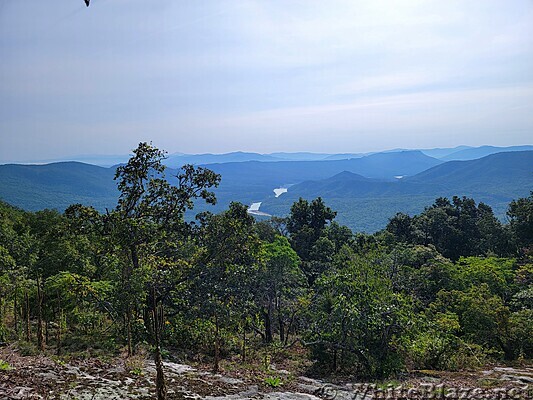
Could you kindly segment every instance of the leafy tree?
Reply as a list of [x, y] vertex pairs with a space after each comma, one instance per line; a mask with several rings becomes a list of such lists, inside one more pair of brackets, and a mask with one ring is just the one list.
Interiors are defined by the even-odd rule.
[[86, 276], [66, 271], [62, 271], [55, 275], [48, 277], [44, 284], [45, 291], [49, 299], [48, 306], [54, 312], [56, 323], [56, 342], [57, 354], [61, 354], [62, 348], [63, 333], [67, 326], [71, 328], [78, 326], [84, 334], [96, 336], [108, 327], [105, 316], [108, 311], [105, 299], [109, 298], [110, 293], [112, 289], [112, 283], [108, 281], [93, 281]]
[[392, 217], [387, 225], [386, 230], [392, 234], [393, 234], [396, 239], [401, 242], [412, 243], [414, 242], [415, 234], [415, 227], [413, 222], [413, 218], [408, 215], [404, 213], [398, 213], [393, 217]]
[[434, 245], [439, 252], [446, 257], [456, 261], [460, 256], [499, 255], [508, 255], [508, 233], [495, 217], [491, 208], [483, 203], [476, 204], [472, 198], [454, 196], [451, 201], [446, 198], [437, 198], [432, 206], [428, 207], [419, 215], [412, 217], [400, 213], [392, 218], [387, 226], [386, 230], [395, 236], [396, 241], [415, 244]]
[[214, 327], [214, 371], [218, 371], [219, 367], [221, 345], [220, 340], [220, 329], [245, 321], [250, 312], [253, 294], [252, 290], [260, 261], [260, 241], [255, 232], [254, 225], [254, 218], [248, 214], [247, 207], [239, 203], [231, 203], [228, 210], [218, 215], [208, 215], [203, 221], [199, 238], [199, 251], [194, 263], [191, 279], [192, 306], [196, 309], [197, 313], [211, 320]]
[[425, 307], [435, 300], [438, 292], [443, 289], [450, 290], [463, 288], [462, 283], [459, 278], [459, 273], [458, 266], [454, 264], [439, 254], [433, 246], [411, 245], [399, 244], [394, 247], [391, 254], [393, 269], [396, 273], [391, 276], [394, 290], [403, 292], [412, 296], [419, 302], [422, 307]]
[[288, 231], [291, 235], [296, 233], [305, 228], [310, 228], [317, 239], [328, 222], [333, 220], [337, 214], [326, 206], [322, 199], [320, 197], [310, 202], [301, 198], [291, 206], [290, 216], [287, 221], [287, 227]]
[[458, 259], [457, 263], [459, 274], [458, 279], [466, 290], [472, 286], [478, 286], [482, 284], [486, 284], [492, 293], [497, 295], [507, 302], [517, 290], [514, 284], [515, 276], [515, 271], [517, 268], [516, 260], [510, 259], [490, 257], [486, 258], [472, 257]]
[[513, 200], [510, 204], [507, 213], [510, 220], [510, 228], [517, 246], [523, 248], [530, 248], [533, 244], [533, 190], [529, 197]]
[[395, 343], [397, 338], [408, 323], [411, 307], [407, 297], [393, 292], [389, 274], [390, 266], [383, 254], [368, 254], [364, 256], [357, 255], [349, 248], [345, 246], [340, 251], [335, 261], [334, 267], [318, 279], [316, 286], [316, 298], [313, 304], [311, 314], [311, 326], [308, 336], [313, 353], [321, 363], [329, 363], [334, 371], [338, 368], [347, 370], [351, 369], [363, 376], [384, 376], [402, 367]]
[[[29, 343], [31, 336], [30, 311], [30, 294], [32, 285], [29, 279], [30, 268], [35, 263], [36, 255], [33, 250], [35, 238], [31, 234], [28, 222], [30, 217], [30, 214], [10, 206], [0, 201], [0, 246], [4, 247], [3, 254], [3, 278], [5, 282], [3, 300], [7, 302], [10, 297], [13, 301], [13, 312], [15, 336], [18, 337], [20, 321], [20, 317], [24, 317], [25, 325], [25, 333], [26, 339]], [[21, 293], [24, 299], [19, 298]]]
[[33, 247], [31, 251], [35, 254], [35, 261], [30, 267], [29, 272], [31, 277], [35, 280], [36, 288], [37, 335], [37, 344], [40, 351], [44, 351], [45, 343], [44, 327], [45, 321], [44, 309], [46, 299], [43, 286], [44, 282], [47, 278], [71, 267], [79, 261], [84, 262], [77, 255], [76, 250], [66, 238], [65, 233], [64, 218], [60, 213], [54, 210], [44, 210], [36, 213], [31, 216], [29, 224], [33, 238]]
[[10, 287], [11, 283], [11, 277], [16, 265], [15, 261], [8, 251], [4, 246], [0, 245], [0, 342], [5, 342], [7, 334], [7, 329], [5, 321], [4, 311], [6, 308], [5, 303], [9, 293], [13, 288]]
[[[163, 165], [164, 153], [148, 143], [140, 143], [127, 164], [117, 168], [115, 178], [118, 182], [120, 195], [116, 209], [105, 218], [115, 244], [120, 248], [125, 259], [122, 273], [128, 343], [128, 354], [133, 353], [131, 324], [133, 308], [136, 300], [140, 298], [146, 301], [147, 315], [151, 317], [152, 336], [155, 348], [155, 358], [157, 373], [157, 390], [159, 399], [165, 399], [166, 393], [161, 356], [162, 303], [166, 292], [161, 290], [165, 285], [161, 284], [159, 278], [165, 274], [164, 269], [173, 263], [163, 262], [172, 251], [175, 235], [184, 235], [187, 230], [187, 225], [184, 221], [184, 213], [193, 207], [195, 199], [202, 198], [208, 203], [214, 203], [216, 199], [208, 189], [219, 184], [220, 177], [210, 170], [189, 165], [184, 166], [177, 176], [177, 184], [173, 185], [165, 178]], [[133, 290], [135, 283], [142, 283], [132, 277], [145, 270], [144, 291], [139, 297], [139, 290]]]
[[457, 315], [461, 328], [460, 333], [469, 341], [484, 346], [489, 349], [498, 349], [504, 352], [505, 358], [509, 360], [514, 358], [514, 350], [509, 338], [509, 326], [510, 310], [499, 296], [491, 294], [488, 284], [482, 283], [481, 285], [472, 287], [466, 291], [443, 291], [439, 292], [437, 300], [431, 307], [438, 312], [451, 312]]
[[299, 310], [298, 303], [298, 297], [302, 295], [306, 282], [305, 276], [299, 267], [299, 259], [296, 253], [291, 247], [287, 239], [278, 235], [274, 241], [263, 246], [265, 262], [259, 272], [258, 277], [259, 286], [257, 290], [256, 300], [259, 304], [264, 320], [264, 340], [268, 343], [273, 342], [274, 314], [277, 316], [278, 328], [280, 342], [286, 344], [296, 314]]
[[328, 239], [333, 243], [336, 251], [340, 250], [344, 245], [348, 245], [352, 244], [353, 238], [353, 233], [348, 227], [341, 225], [335, 221], [332, 221], [325, 229], [325, 234]]
[[324, 242], [329, 239], [325, 238], [316, 246], [324, 231], [328, 223], [335, 219], [336, 213], [326, 206], [320, 197], [310, 202], [301, 198], [291, 206], [290, 214], [287, 220], [287, 229], [290, 234], [290, 241], [292, 246], [302, 261], [302, 268], [307, 277], [310, 285], [325, 268], [323, 267], [317, 268], [316, 262], [313, 266], [313, 261], [322, 261], [316, 259], [317, 255], [321, 254], [321, 250], [327, 250], [331, 256], [330, 248]]

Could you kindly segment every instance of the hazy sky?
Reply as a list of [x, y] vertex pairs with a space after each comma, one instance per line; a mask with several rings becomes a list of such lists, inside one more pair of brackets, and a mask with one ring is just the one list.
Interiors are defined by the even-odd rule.
[[143, 139], [171, 152], [288, 151], [355, 152], [403, 147], [408, 148], [483, 144], [504, 145], [533, 144], [533, 0], [384, 1], [300, 0], [259, 1], [247, 0], [92, 0], [88, 9], [81, 0], [0, 0], [0, 162], [51, 158], [87, 153], [125, 154]]

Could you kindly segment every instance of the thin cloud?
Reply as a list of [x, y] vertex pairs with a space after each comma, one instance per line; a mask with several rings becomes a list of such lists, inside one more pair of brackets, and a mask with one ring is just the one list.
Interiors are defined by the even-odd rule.
[[481, 144], [505, 140], [509, 145], [524, 142], [533, 126], [531, 105], [533, 101], [533, 2], [517, 0], [512, 7], [497, 0], [453, 1], [330, 1], [298, 0], [265, 2], [257, 0], [185, 2], [132, 0], [96, 1], [87, 9], [72, 0], [43, 1], [4, 1], [0, 13], [0, 133], [2, 137], [0, 160], [57, 157], [68, 154], [100, 152], [104, 142], [106, 153], [127, 153], [137, 139], [151, 140], [170, 151], [197, 152], [296, 150], [360, 151], [394, 147], [471, 144]]

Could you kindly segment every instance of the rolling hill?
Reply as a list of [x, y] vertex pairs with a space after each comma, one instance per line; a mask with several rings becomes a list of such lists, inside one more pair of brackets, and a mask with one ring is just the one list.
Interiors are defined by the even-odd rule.
[[[327, 178], [344, 171], [356, 173], [367, 177], [394, 180], [394, 175], [413, 175], [441, 163], [439, 160], [429, 157], [418, 151], [408, 151], [404, 152], [378, 154], [356, 159], [325, 161], [300, 161], [262, 162], [253, 161], [238, 163], [210, 164], [205, 166], [222, 175], [222, 181], [219, 188], [215, 190], [218, 199], [218, 203], [213, 210], [218, 211], [227, 207], [231, 201], [238, 201], [249, 204], [262, 201], [273, 195], [273, 189], [298, 183], [307, 180], [318, 180]], [[200, 210], [204, 210], [203, 206], [199, 204]]]
[[528, 195], [533, 188], [533, 151], [494, 154], [477, 160], [465, 161], [453, 161], [433, 167], [414, 176], [391, 182], [367, 179], [360, 176], [345, 172], [324, 180], [308, 181], [290, 187], [287, 193], [278, 198], [269, 198], [262, 204], [261, 211], [276, 215], [284, 215], [288, 213], [291, 204], [300, 197], [310, 199], [320, 196], [334, 209], [338, 211], [338, 221], [354, 229], [370, 232], [383, 228], [391, 216], [400, 211], [412, 214], [422, 211], [424, 207], [431, 204], [436, 197], [443, 196], [450, 197], [454, 195], [472, 197], [477, 201], [482, 201], [492, 206], [495, 212], [500, 218], [504, 217], [509, 202], [513, 199]]
[[463, 160], [472, 160], [477, 159], [493, 154], [504, 152], [525, 151], [529, 151], [533, 150], [533, 145], [524, 145], [522, 146], [496, 147], [494, 146], [483, 146], [463, 149], [452, 153], [440, 158], [444, 161]]
[[464, 161], [452, 161], [433, 167], [405, 180], [411, 182], [436, 184], [448, 189], [458, 189], [482, 193], [487, 191], [491, 193], [498, 193], [502, 195], [510, 195], [532, 184], [533, 174], [533, 151], [514, 151], [497, 153], [479, 159]]
[[237, 163], [210, 164], [209, 168], [222, 175], [224, 180], [233, 182], [252, 183], [261, 183], [276, 187], [275, 185], [292, 184], [308, 180], [324, 179], [344, 171], [353, 172], [371, 178], [388, 179], [393, 180], [396, 175], [414, 175], [443, 162], [425, 155], [419, 151], [404, 151], [392, 153], [379, 153], [360, 158], [323, 161], [284, 161], [273, 163], [269, 163], [253, 161]]
[[[414, 174], [436, 165], [441, 162], [416, 151], [378, 154], [357, 159], [330, 161], [288, 161], [270, 162], [248, 161], [208, 164], [203, 165], [222, 175], [222, 182], [216, 193], [219, 201], [216, 207], [199, 205], [199, 210], [219, 211], [227, 207], [231, 201], [240, 201], [246, 204], [264, 200], [273, 194], [272, 190], [280, 185], [296, 183], [311, 179], [324, 179], [346, 170], [368, 176], [392, 179], [394, 174]], [[115, 167], [105, 168], [77, 162], [60, 162], [43, 165], [27, 165], [9, 164], [0, 166], [0, 198], [12, 204], [28, 210], [36, 210], [46, 208], [55, 208], [62, 210], [72, 203], [90, 204], [101, 210], [116, 205], [117, 191], [113, 179]], [[248, 157], [250, 153], [237, 153], [235, 157]], [[169, 170], [169, 177], [176, 170]]]
[[[490, 204], [500, 217], [504, 216], [507, 205], [511, 199], [528, 195], [533, 186], [533, 151], [497, 153], [477, 160], [442, 162], [417, 151], [380, 153], [354, 159], [322, 161], [286, 161], [270, 162], [248, 161], [204, 165], [222, 175], [222, 184], [215, 190], [219, 203], [214, 207], [199, 203], [196, 212], [207, 210], [217, 212], [226, 208], [231, 201], [239, 201], [248, 204], [262, 202], [260, 211], [275, 215], [287, 214], [291, 204], [301, 196], [310, 199], [320, 196], [333, 208], [338, 211], [338, 221], [358, 231], [374, 231], [383, 227], [395, 212], [417, 213], [439, 196], [465, 195]], [[113, 179], [115, 168], [105, 168], [77, 162], [61, 162], [44, 165], [20, 165], [14, 164], [0, 165], [0, 199], [19, 207], [29, 210], [52, 208], [63, 210], [72, 203], [91, 205], [101, 211], [115, 206], [118, 195], [116, 184]], [[272, 189], [293, 183], [287, 192], [276, 199]], [[169, 169], [167, 177], [177, 171]], [[397, 175], [406, 177], [395, 179]]]
[[282, 161], [283, 159], [269, 155], [265, 155], [257, 153], [241, 152], [230, 152], [232, 153], [216, 154], [212, 154], [208, 153], [204, 154], [180, 154], [178, 153], [169, 155], [164, 163], [168, 166], [174, 168], [182, 167], [182, 165], [189, 164], [197, 165], [202, 164], [224, 163], [235, 162], [258, 161]]
[[9, 203], [27, 210], [34, 211], [46, 208], [51, 208], [63, 210], [71, 204], [76, 203], [91, 205], [102, 211], [107, 207], [113, 207], [118, 197], [118, 192], [114, 178], [115, 168], [105, 168], [78, 162], [60, 162], [46, 165], [24, 165], [14, 164], [0, 165], [0, 198]]

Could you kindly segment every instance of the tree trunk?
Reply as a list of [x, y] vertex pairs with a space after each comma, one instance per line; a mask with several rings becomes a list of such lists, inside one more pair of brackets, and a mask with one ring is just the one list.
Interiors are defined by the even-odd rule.
[[215, 312], [215, 349], [214, 366], [213, 371], [214, 373], [218, 373], [219, 369], [220, 353], [219, 330], [219, 324], [217, 316]]
[[47, 320], [45, 320], [44, 323], [44, 329], [45, 335], [44, 333], [45, 339], [44, 343], [50, 343], [49, 340], [49, 334], [50, 322]]
[[25, 290], [25, 315], [26, 325], [25, 329], [26, 333], [26, 341], [29, 342], [31, 341], [31, 334], [30, 313], [30, 306], [29, 295], [27, 290]]
[[270, 301], [268, 305], [266, 313], [264, 313], [265, 321], [265, 342], [268, 343], [272, 343], [273, 341], [272, 319], [272, 302]]
[[246, 361], [246, 322], [244, 322], [243, 325], [243, 332], [242, 349], [241, 356], [242, 360], [241, 360], [243, 365]]
[[58, 311], [59, 318], [57, 332], [57, 353], [58, 357], [61, 353], [62, 341], [62, 336], [63, 310], [61, 306], [61, 300], [59, 297], [58, 301], [59, 305], [59, 313]]
[[288, 326], [286, 330], [285, 340], [284, 344], [287, 345], [288, 343], [290, 331], [291, 331], [293, 326], [296, 313], [296, 311], [294, 311], [291, 316], [291, 318]]
[[18, 287], [19, 286], [15, 285], [14, 292], [14, 300], [13, 309], [14, 321], [15, 333], [17, 340], [18, 338], [19, 329], [18, 324], [18, 306], [17, 297]]
[[130, 248], [131, 264], [126, 262], [126, 266], [124, 270], [124, 274], [123, 278], [125, 282], [126, 293], [127, 299], [127, 306], [126, 304], [127, 312], [126, 318], [127, 330], [127, 341], [128, 357], [134, 354], [134, 348], [132, 340], [132, 324], [131, 326], [132, 310], [131, 298], [132, 294], [131, 283], [131, 278], [134, 270], [138, 269], [139, 265], [139, 260], [136, 247], [133, 244]]
[[4, 306], [5, 300], [3, 295], [1, 295], [0, 298], [0, 341], [4, 341], [5, 340], [3, 332], [7, 331], [1, 328], [5, 327], [4, 326], [4, 311], [5, 307]]
[[166, 400], [167, 396], [167, 391], [165, 381], [162, 358], [161, 351], [161, 334], [163, 323], [163, 310], [162, 306], [158, 307], [156, 298], [155, 289], [152, 289], [153, 305], [152, 315], [155, 346], [154, 360], [156, 368], [156, 382], [157, 400]]
[[44, 347], [45, 343], [44, 339], [43, 330], [42, 307], [43, 295], [41, 287], [41, 282], [40, 278], [37, 278], [37, 315], [38, 319], [37, 330], [37, 343], [39, 351], [44, 351]]
[[280, 342], [283, 343], [285, 342], [285, 332], [283, 318], [280, 312], [278, 310], [278, 316], [279, 332]]
[[131, 310], [128, 304], [128, 308], [126, 314], [126, 320], [127, 340], [127, 356], [129, 357], [133, 355], [132, 337], [131, 320]]

